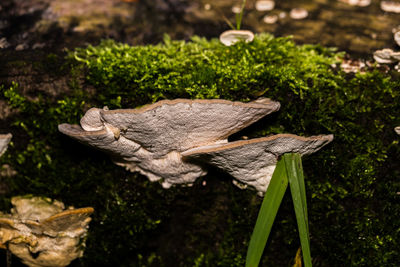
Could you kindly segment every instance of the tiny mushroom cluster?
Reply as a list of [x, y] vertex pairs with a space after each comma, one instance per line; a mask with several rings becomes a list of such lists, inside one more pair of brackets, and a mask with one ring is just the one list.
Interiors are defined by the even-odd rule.
[[31, 267], [61, 267], [69, 265], [71, 261], [83, 255], [83, 251], [85, 244], [85, 238], [90, 220], [90, 214], [94, 211], [91, 207], [76, 209], [72, 207], [65, 210], [64, 204], [62, 202], [39, 197], [13, 197], [11, 200], [13, 207], [10, 214], [0, 214], [0, 248], [8, 249], [15, 255], [21, 259], [23, 263]]
[[[394, 50], [387, 48], [383, 48], [385, 49], [375, 51], [373, 55], [374, 58], [377, 63], [384, 64], [391, 64], [398, 63], [395, 67], [399, 72], [400, 70], [400, 52], [392, 51]], [[398, 28], [393, 29], [394, 37], [394, 39], [398, 46], [400, 46], [400, 27], [396, 27]]]
[[152, 181], [163, 180], [162, 187], [167, 188], [174, 184], [191, 184], [198, 178], [207, 174], [207, 164], [214, 165], [226, 171], [239, 181], [253, 187], [262, 194], [267, 188], [279, 156], [289, 152], [297, 152], [303, 154], [309, 154], [318, 150], [333, 139], [332, 135], [310, 137], [306, 138], [288, 134], [281, 134], [273, 136], [242, 141], [228, 142], [228, 137], [280, 108], [280, 103], [265, 98], [246, 103], [215, 99], [209, 100], [191, 100], [185, 99], [165, 100], [136, 109], [125, 109], [113, 110], [93, 108], [88, 110], [81, 120], [80, 125], [61, 124], [58, 129], [63, 133], [84, 143], [109, 153], [116, 164], [125, 167], [131, 171], [137, 171], [146, 176]]
[[[267, 11], [271, 11], [273, 10], [275, 6], [275, 2], [271, 0], [258, 0], [255, 4], [255, 6], [256, 10], [262, 12]], [[295, 20], [299, 20], [304, 19], [308, 17], [308, 12], [306, 9], [299, 7], [295, 7], [290, 10], [289, 15], [290, 18]], [[276, 23], [279, 19], [283, 19], [287, 16], [285, 12], [281, 12], [278, 16], [278, 14], [270, 14], [272, 13], [267, 14], [263, 17], [263, 21], [267, 24], [272, 24]]]
[[[246, 30], [239, 30], [240, 26], [238, 29], [225, 31], [221, 34], [219, 38], [223, 45], [230, 46], [240, 41], [248, 42], [252, 42], [254, 38], [254, 33], [250, 31]], [[275, 6], [275, 1], [271, 0], [257, 0], [254, 4], [255, 9], [259, 12], [268, 12], [274, 10]], [[287, 13], [282, 11], [278, 14], [269, 13], [265, 14], [263, 18], [263, 22], [267, 24], [272, 24], [276, 23], [280, 19], [286, 19]], [[290, 10], [289, 15], [290, 18], [296, 20], [301, 20], [307, 18], [309, 13], [306, 9], [299, 7]], [[242, 14], [244, 6], [234, 5], [232, 8], [232, 12], [237, 15]]]

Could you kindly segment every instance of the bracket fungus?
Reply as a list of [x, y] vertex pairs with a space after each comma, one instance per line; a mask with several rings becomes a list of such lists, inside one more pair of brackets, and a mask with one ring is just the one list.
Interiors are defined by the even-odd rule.
[[85, 237], [91, 217], [89, 217], [94, 210], [90, 207], [77, 209], [70, 208], [65, 210], [62, 202], [39, 197], [13, 197], [11, 201], [14, 207], [11, 211], [11, 214], [0, 214], [0, 247], [9, 249], [15, 255], [21, 259], [23, 263], [31, 267], [61, 267], [69, 265], [71, 261], [83, 255], [83, 251], [85, 244]]
[[203, 166], [184, 161], [182, 159], [181, 153], [193, 148], [227, 142], [228, 136], [239, 131], [272, 112], [276, 111], [280, 108], [280, 104], [265, 98], [248, 103], [236, 102], [225, 100], [191, 100], [185, 99], [165, 100], [135, 109], [126, 109], [112, 110], [93, 108], [87, 111], [81, 120], [81, 126], [66, 124], [59, 125], [59, 131], [79, 141], [109, 153], [116, 164], [122, 166], [131, 171], [137, 171], [146, 176], [152, 181], [163, 179], [162, 187], [167, 188], [174, 184], [189, 184], [207, 173]]
[[253, 32], [246, 30], [229, 30], [222, 33], [219, 38], [220, 42], [227, 46], [230, 46], [240, 41], [243, 41], [247, 43], [250, 42], [252, 42], [254, 38], [254, 36]]
[[333, 135], [323, 135], [307, 137], [302, 137], [290, 134], [280, 134], [272, 136], [232, 142], [224, 144], [219, 144], [191, 149], [182, 153], [184, 159], [201, 161], [215, 166], [225, 171], [243, 184], [252, 186], [261, 194], [265, 193], [270, 181], [279, 157], [285, 153], [298, 153], [305, 155], [315, 152], [333, 140]]
[[0, 135], [0, 156], [2, 156], [7, 149], [9, 143], [11, 140], [12, 136], [9, 132], [9, 134], [4, 134]]

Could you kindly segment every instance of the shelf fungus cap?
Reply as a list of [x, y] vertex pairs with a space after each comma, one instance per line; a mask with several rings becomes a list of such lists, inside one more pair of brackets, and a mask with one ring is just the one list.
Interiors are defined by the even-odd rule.
[[4, 134], [0, 135], [0, 156], [2, 156], [7, 149], [9, 143], [11, 140], [12, 136], [9, 132], [9, 134]]
[[386, 48], [384, 49], [375, 51], [373, 55], [374, 58], [376, 62], [386, 64], [394, 63], [400, 61], [400, 52], [395, 52], [391, 49]]
[[278, 157], [286, 153], [298, 153], [305, 155], [315, 152], [333, 140], [333, 135], [323, 135], [307, 137], [302, 137], [290, 134], [279, 134], [272, 136], [254, 139], [237, 141], [229, 143], [197, 148], [186, 151], [182, 154], [185, 159], [191, 161], [199, 161], [213, 165], [225, 171], [231, 175], [237, 180], [244, 184], [255, 188], [261, 194], [265, 193], [268, 186], [278, 160]]
[[193, 100], [185, 99], [165, 100], [135, 109], [119, 109], [115, 110], [97, 109], [90, 109], [81, 121], [81, 126], [77, 125], [63, 124], [59, 125], [59, 131], [83, 143], [105, 151], [112, 155], [114, 163], [124, 167], [131, 171], [137, 171], [146, 176], [152, 181], [163, 179], [163, 187], [168, 188], [171, 184], [193, 183], [197, 178], [207, 174], [202, 166], [182, 161], [181, 152], [197, 147], [227, 142], [228, 137], [280, 108], [280, 104], [267, 98], [263, 98], [247, 103], [216, 99], [206, 100]]
[[240, 41], [243, 41], [247, 43], [252, 42], [254, 38], [254, 34], [250, 31], [246, 30], [229, 30], [222, 33], [219, 38], [220, 42], [227, 46], [230, 46]]
[[63, 202], [40, 197], [14, 197], [11, 201], [14, 207], [11, 211], [11, 214], [4, 214], [0, 215], [0, 247], [8, 247], [11, 252], [22, 260], [22, 262], [31, 267], [46, 267], [48, 266], [61, 267], [69, 265], [71, 261], [83, 255], [84, 242], [90, 220], [90, 215], [93, 213], [94, 209], [90, 207], [77, 209], [71, 208], [65, 210]]
[[206, 100], [197, 99], [193, 100], [186, 99], [164, 100], [136, 109], [102, 110], [100, 113], [103, 121], [121, 130], [121, 136], [140, 144], [140, 146], [150, 152], [160, 156], [168, 154], [172, 151], [176, 151], [180, 152], [192, 148], [204, 145], [209, 145], [218, 142], [223, 142], [232, 134], [237, 132], [272, 112], [276, 111], [280, 108], [280, 104], [267, 98], [263, 98], [252, 102], [247, 103], [216, 99]]

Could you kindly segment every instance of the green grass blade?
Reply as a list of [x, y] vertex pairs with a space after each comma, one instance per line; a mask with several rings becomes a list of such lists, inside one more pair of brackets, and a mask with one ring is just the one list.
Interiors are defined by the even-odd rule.
[[303, 259], [305, 267], [312, 267], [311, 258], [310, 247], [309, 230], [307, 212], [306, 196], [304, 180], [301, 158], [300, 154], [286, 154], [281, 158], [285, 161], [286, 170], [289, 181], [296, 216], [298, 227], [302, 250], [303, 255]]
[[240, 30], [241, 26], [241, 24], [243, 17], [244, 9], [246, 4], [246, 0], [243, 0], [242, 3], [240, 13], [236, 15], [236, 20], [237, 30]]
[[278, 210], [288, 185], [288, 180], [284, 160], [277, 161], [278, 162], [265, 195], [258, 216], [255, 227], [252, 234], [246, 258], [246, 267], [257, 267], [261, 258], [265, 246]]

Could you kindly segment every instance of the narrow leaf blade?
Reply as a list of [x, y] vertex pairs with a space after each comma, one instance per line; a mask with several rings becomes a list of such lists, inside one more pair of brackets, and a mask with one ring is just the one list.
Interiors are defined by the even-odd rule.
[[278, 162], [265, 195], [258, 216], [255, 227], [252, 234], [246, 258], [246, 267], [257, 267], [261, 258], [263, 252], [270, 232], [278, 210], [288, 185], [288, 180], [284, 160], [277, 161]]
[[309, 232], [308, 219], [304, 178], [301, 160], [301, 156], [298, 154], [292, 154], [286, 154], [282, 157], [285, 163], [286, 169], [291, 191], [297, 221], [303, 256], [303, 259], [305, 267], [312, 267], [311, 259], [310, 246]]

